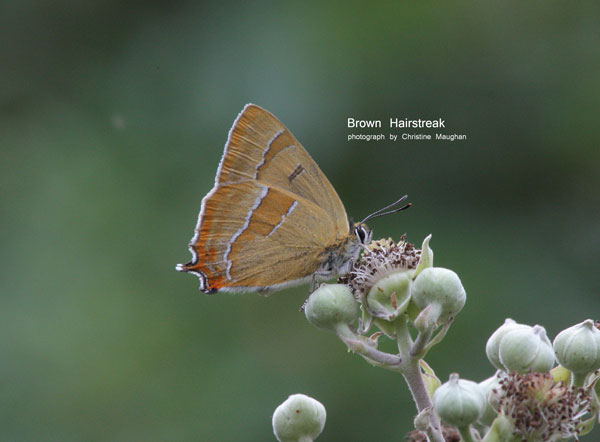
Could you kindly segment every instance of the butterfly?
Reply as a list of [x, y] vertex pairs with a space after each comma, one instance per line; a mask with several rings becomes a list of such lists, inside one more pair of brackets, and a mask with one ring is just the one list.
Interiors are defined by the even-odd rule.
[[[364, 222], [403, 200], [405, 196], [395, 203], [370, 215], [359, 223], [350, 223], [341, 200], [331, 184], [312, 158], [286, 127], [270, 112], [254, 104], [247, 104], [239, 114], [230, 130], [212, 190], [203, 198], [195, 232], [189, 246], [193, 259], [186, 264], [178, 264], [177, 270], [197, 275], [200, 281], [200, 290], [205, 293], [226, 292], [267, 292], [303, 283], [312, 279], [312, 283], [347, 273], [360, 252], [360, 246], [371, 241], [371, 231]], [[403, 210], [407, 205], [394, 211]]]

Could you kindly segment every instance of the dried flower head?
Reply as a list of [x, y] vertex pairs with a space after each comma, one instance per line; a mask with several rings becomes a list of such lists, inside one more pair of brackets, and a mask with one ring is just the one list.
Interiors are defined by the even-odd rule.
[[591, 398], [588, 390], [578, 387], [567, 387], [561, 382], [556, 383], [549, 373], [536, 373], [520, 374], [515, 371], [499, 378], [500, 387], [492, 391], [490, 401], [497, 411], [502, 414], [512, 422], [515, 434], [521, 436], [524, 441], [536, 440], [545, 441], [554, 441], [574, 437], [576, 440], [580, 425], [591, 410]]
[[397, 244], [391, 238], [385, 239], [375, 240], [366, 245], [361, 257], [356, 261], [348, 274], [338, 280], [339, 282], [348, 285], [357, 299], [361, 299], [378, 280], [394, 272], [415, 269], [419, 262], [421, 254], [421, 250], [405, 240], [405, 235], [403, 235]]

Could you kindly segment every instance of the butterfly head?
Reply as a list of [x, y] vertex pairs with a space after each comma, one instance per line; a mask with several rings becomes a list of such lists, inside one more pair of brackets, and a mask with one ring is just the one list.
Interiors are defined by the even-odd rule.
[[372, 236], [372, 232], [365, 223], [360, 222], [358, 223], [354, 223], [351, 228], [352, 232], [356, 237], [358, 239], [359, 243], [363, 245], [368, 244], [371, 240]]
[[386, 215], [404, 210], [410, 207], [410, 203], [399, 206], [407, 197], [407, 195], [403, 195], [400, 199], [389, 205], [372, 213], [366, 217], [360, 222], [351, 224], [351, 234], [355, 235], [360, 245], [365, 245], [371, 242], [372, 232], [364, 222], [377, 217]]

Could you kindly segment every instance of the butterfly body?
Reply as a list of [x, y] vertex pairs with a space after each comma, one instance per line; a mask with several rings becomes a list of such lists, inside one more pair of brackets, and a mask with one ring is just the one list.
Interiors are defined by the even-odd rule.
[[270, 291], [302, 283], [311, 279], [325, 279], [347, 272], [359, 252], [360, 245], [370, 238], [370, 230], [363, 224], [350, 225], [343, 205], [331, 184], [302, 146], [279, 120], [267, 111], [250, 103], [242, 111], [232, 126], [217, 173], [214, 187], [203, 199], [196, 229], [190, 245], [193, 258], [189, 263], [177, 266], [177, 270], [195, 274], [199, 277], [201, 290], [205, 293], [251, 291]]

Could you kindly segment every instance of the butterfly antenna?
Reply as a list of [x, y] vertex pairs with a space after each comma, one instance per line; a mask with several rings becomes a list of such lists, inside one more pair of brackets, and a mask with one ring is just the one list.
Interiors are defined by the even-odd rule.
[[409, 203], [403, 206], [386, 212], [386, 210], [390, 209], [403, 201], [407, 199], [407, 195], [404, 195], [398, 200], [393, 203], [374, 212], [369, 215], [360, 222], [364, 223], [371, 219], [382, 216], [398, 212], [409, 208], [413, 204]]

